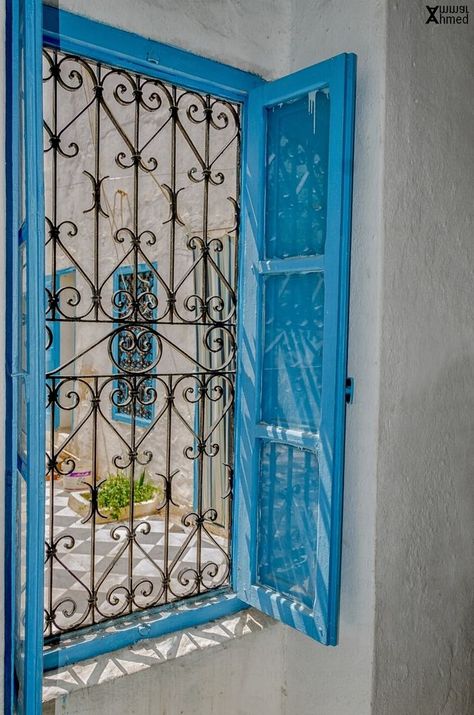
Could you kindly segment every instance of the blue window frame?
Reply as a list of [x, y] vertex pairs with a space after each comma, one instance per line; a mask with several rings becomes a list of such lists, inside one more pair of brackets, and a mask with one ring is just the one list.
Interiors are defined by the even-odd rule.
[[[131, 423], [133, 406], [129, 399], [129, 387], [126, 381], [118, 379], [115, 387], [118, 391], [112, 407], [112, 416], [114, 420], [126, 423]], [[116, 357], [117, 365], [126, 372], [129, 366], [127, 362], [131, 361], [142, 370], [154, 364], [156, 357], [156, 347], [154, 343], [151, 351], [145, 355], [141, 355], [138, 350], [131, 354], [120, 350], [120, 335], [116, 342], [118, 353]], [[138, 296], [150, 293], [156, 295], [157, 287], [156, 274], [157, 264], [150, 266], [143, 264], [138, 264], [136, 272], [137, 287], [136, 291]], [[118, 298], [119, 305], [121, 292], [125, 295], [133, 294], [133, 283], [136, 269], [132, 266], [123, 266], [114, 273], [114, 293]], [[155, 412], [153, 404], [147, 404], [146, 395], [145, 399], [136, 401], [135, 410], [135, 424], [140, 427], [148, 427], [153, 421]], [[156, 319], [157, 309], [145, 308], [141, 310], [145, 318], [152, 320]], [[148, 388], [153, 388], [153, 378], [141, 381], [140, 393], [144, 394]], [[121, 310], [117, 307], [116, 314], [117, 319], [121, 318]], [[126, 313], [125, 300], [122, 313]], [[116, 372], [120, 371], [115, 367]]]
[[[41, 123], [41, 4], [35, 0], [8, 3], [8, 261], [14, 283], [9, 305], [7, 378], [8, 432], [12, 435], [7, 464], [7, 603], [6, 712], [30, 713], [41, 711], [41, 672], [182, 628], [200, 624], [252, 605], [326, 644], [337, 642], [341, 538], [352, 164], [355, 82], [355, 56], [345, 54], [270, 83], [240, 70], [50, 7], [44, 7], [43, 28], [46, 43], [59, 49], [213, 93], [242, 104], [243, 128], [239, 297], [236, 457], [234, 468], [234, 490], [232, 587], [210, 598], [190, 600], [184, 610], [173, 605], [100, 631], [100, 638], [78, 638], [42, 653], [44, 482], [45, 411], [41, 403], [45, 370], [43, 343], [44, 305], [41, 287], [44, 283], [42, 240], [43, 202]], [[16, 562], [23, 549], [27, 564]]]
[[8, 277], [6, 333], [6, 372], [7, 436], [5, 473], [6, 483], [6, 588], [5, 708], [7, 712], [30, 713], [39, 712], [42, 674], [42, 614], [43, 582], [44, 478], [45, 412], [43, 399], [45, 363], [44, 339], [43, 174], [42, 167], [41, 28], [41, 5], [34, 0], [9, 0], [6, 4], [7, 35], [6, 50], [7, 71], [6, 174], [7, 196], [7, 250]]

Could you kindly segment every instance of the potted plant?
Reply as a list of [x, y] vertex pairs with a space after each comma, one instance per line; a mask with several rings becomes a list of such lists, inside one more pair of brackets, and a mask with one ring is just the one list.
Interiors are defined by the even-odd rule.
[[[96, 523], [102, 523], [127, 520], [130, 515], [130, 501], [131, 485], [129, 476], [121, 472], [109, 474], [106, 480], [100, 486], [98, 490], [98, 512], [96, 516]], [[158, 507], [162, 501], [163, 492], [162, 488], [158, 486], [149, 478], [144, 470], [135, 482], [133, 491], [134, 503], [134, 516], [138, 518], [156, 513]], [[69, 496], [69, 506], [77, 513], [82, 516], [89, 514], [91, 494], [87, 492], [73, 493]]]

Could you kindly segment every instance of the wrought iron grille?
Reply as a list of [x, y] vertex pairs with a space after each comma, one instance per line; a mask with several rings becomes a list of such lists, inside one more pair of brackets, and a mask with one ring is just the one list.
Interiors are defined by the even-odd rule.
[[148, 77], [45, 48], [44, 57], [45, 194], [46, 198], [47, 488], [45, 577], [45, 639], [53, 642], [58, 636], [93, 624], [198, 595], [227, 585], [229, 576], [233, 448], [233, 422], [240, 137], [239, 105]]

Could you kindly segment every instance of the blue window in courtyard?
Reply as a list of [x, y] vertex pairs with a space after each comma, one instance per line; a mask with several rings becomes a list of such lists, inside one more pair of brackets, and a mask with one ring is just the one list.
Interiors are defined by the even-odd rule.
[[[132, 266], [124, 266], [116, 272], [114, 278], [115, 284], [114, 301], [117, 306], [116, 318], [120, 319], [126, 314], [128, 303], [136, 291], [136, 297], [141, 322], [152, 322], [156, 317], [156, 282], [155, 271], [151, 268], [140, 265], [136, 273]], [[132, 399], [130, 381], [123, 379], [117, 379], [116, 390], [113, 401], [112, 414], [114, 419], [130, 422], [135, 415], [137, 426], [145, 426], [152, 422], [154, 414], [154, 406], [151, 398], [154, 382], [152, 378], [140, 378], [136, 397]], [[139, 339], [141, 327], [138, 326], [119, 333], [117, 343], [117, 363], [119, 371], [135, 373], [145, 372], [153, 367], [156, 354], [154, 349], [147, 351], [140, 350], [139, 344], [132, 350], [123, 350], [130, 337], [129, 330]]]

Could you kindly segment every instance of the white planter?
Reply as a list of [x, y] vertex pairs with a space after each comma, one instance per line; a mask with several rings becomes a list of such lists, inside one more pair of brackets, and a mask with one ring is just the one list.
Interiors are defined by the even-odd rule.
[[[134, 518], [140, 518], [156, 514], [159, 506], [163, 503], [163, 498], [161, 493], [157, 492], [153, 499], [142, 502], [135, 502], [134, 507]], [[84, 517], [88, 515], [90, 510], [90, 501], [89, 494], [85, 492], [77, 492], [69, 494], [68, 506], [80, 516]], [[119, 518], [115, 519], [111, 516], [106, 516], [109, 510], [106, 508], [100, 508], [103, 517], [96, 513], [96, 523], [100, 524], [118, 521], [128, 521], [130, 511], [128, 505], [120, 511]]]

